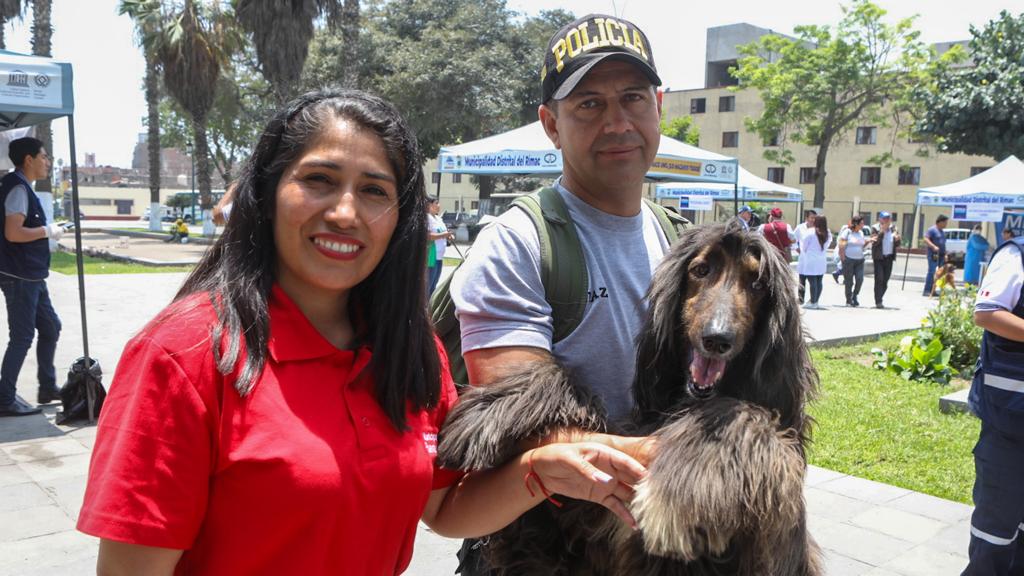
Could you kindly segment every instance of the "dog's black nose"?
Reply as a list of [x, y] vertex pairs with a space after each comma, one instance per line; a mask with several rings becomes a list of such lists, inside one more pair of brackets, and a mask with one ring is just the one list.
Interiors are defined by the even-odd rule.
[[710, 333], [706, 330], [702, 337], [702, 343], [706, 351], [710, 353], [723, 355], [728, 353], [734, 345], [734, 334], [727, 332], [716, 332]]

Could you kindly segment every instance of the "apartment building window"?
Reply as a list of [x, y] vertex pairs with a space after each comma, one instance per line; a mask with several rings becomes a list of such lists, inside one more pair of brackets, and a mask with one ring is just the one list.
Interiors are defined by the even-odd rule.
[[463, 174], [453, 173], [452, 176], [452, 183], [461, 183], [462, 175]]
[[776, 132], [762, 142], [765, 147], [774, 147], [779, 146], [779, 140], [780, 138], [778, 133]]
[[479, 201], [471, 201], [471, 210], [478, 210], [479, 208]]
[[706, 98], [691, 98], [690, 103], [690, 114], [700, 114], [705, 113], [706, 109]]
[[876, 135], [877, 131], [876, 127], [858, 127], [856, 133], [856, 144], [861, 145], [871, 145], [876, 144]]
[[729, 96], [721, 96], [719, 99], [719, 112], [730, 112], [735, 110], [735, 96], [731, 95]]
[[880, 184], [881, 167], [862, 167], [860, 173], [860, 185], [876, 185]]
[[971, 167], [970, 172], [970, 176], [975, 176], [983, 172], [989, 168], [991, 168], [987, 166], [983, 167], [979, 167], [975, 166], [976, 167]]
[[431, 173], [431, 182], [432, 184], [436, 184], [440, 183], [441, 179], [441, 173], [436, 171]]
[[898, 174], [898, 183], [901, 185], [920, 185], [920, 167], [900, 167]]
[[780, 184], [784, 182], [784, 167], [769, 167], [767, 170], [767, 180], [768, 180], [774, 183], [780, 183]]
[[810, 184], [815, 183], [817, 173], [816, 168], [812, 167], [801, 167], [800, 170], [800, 175], [799, 182], [802, 184]]
[[727, 132], [722, 132], [722, 148], [731, 148], [738, 147], [739, 135], [738, 131], [731, 131]]

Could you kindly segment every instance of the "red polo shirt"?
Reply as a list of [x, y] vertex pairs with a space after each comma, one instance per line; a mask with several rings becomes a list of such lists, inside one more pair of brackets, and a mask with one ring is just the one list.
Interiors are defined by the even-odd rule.
[[431, 490], [451, 485], [459, 475], [434, 468], [437, 430], [457, 398], [442, 349], [443, 394], [438, 408], [424, 412], [408, 411], [406, 432], [398, 433], [374, 398], [369, 349], [339, 351], [323, 338], [276, 285], [271, 296], [269, 354], [266, 369], [245, 399], [215, 370], [209, 332], [215, 317], [207, 295], [197, 295], [172, 305], [125, 346], [100, 421], [78, 528], [85, 533], [117, 541], [185, 550], [176, 574], [387, 575], [402, 573], [410, 561], [417, 524]]

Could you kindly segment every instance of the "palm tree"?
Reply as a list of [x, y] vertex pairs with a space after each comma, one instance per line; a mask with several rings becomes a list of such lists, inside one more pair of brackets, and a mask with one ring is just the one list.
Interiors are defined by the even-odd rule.
[[146, 71], [144, 83], [147, 108], [147, 144], [149, 172], [150, 204], [150, 230], [158, 232], [161, 228], [160, 210], [161, 160], [161, 151], [159, 117], [159, 76], [160, 70], [158, 56], [156, 49], [159, 43], [158, 36], [161, 30], [161, 13], [159, 0], [121, 0], [118, 14], [126, 14], [135, 20], [138, 44], [143, 48], [146, 65]]
[[0, 0], [0, 49], [6, 49], [4, 34], [4, 29], [8, 21], [12, 20], [16, 17], [20, 19], [23, 15], [26, 0]]
[[314, 34], [314, 21], [320, 11], [326, 13], [329, 20], [335, 19], [337, 11], [337, 1], [319, 0], [235, 0], [237, 19], [244, 29], [252, 35], [263, 75], [271, 84], [278, 104], [282, 104], [294, 96], [308, 52], [308, 46]]
[[[51, 43], [53, 30], [51, 23], [51, 0], [33, 0], [33, 23], [31, 28], [32, 36], [32, 54], [47, 57], [52, 57]], [[43, 143], [45, 149], [53, 156], [52, 145], [52, 135], [50, 122], [45, 122], [37, 125], [35, 129], [36, 135]], [[40, 192], [52, 192], [52, 175], [36, 183], [36, 190]]]
[[342, 85], [347, 88], [359, 88], [359, 46], [360, 12], [359, 0], [344, 0], [341, 18], [341, 24], [343, 42], [342, 51], [343, 64]]
[[208, 211], [212, 208], [210, 156], [206, 132], [208, 115], [213, 103], [222, 67], [228, 64], [229, 55], [236, 41], [229, 16], [220, 10], [219, 1], [208, 4], [198, 3], [194, 0], [185, 0], [184, 5], [165, 20], [166, 24], [158, 37], [156, 49], [163, 72], [165, 89], [191, 117], [200, 205], [204, 212], [204, 234], [213, 235], [214, 227]]

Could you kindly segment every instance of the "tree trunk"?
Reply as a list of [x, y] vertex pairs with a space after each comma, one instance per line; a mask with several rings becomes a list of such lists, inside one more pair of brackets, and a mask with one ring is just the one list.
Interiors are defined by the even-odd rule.
[[193, 134], [197, 181], [201, 208], [203, 213], [203, 234], [211, 237], [215, 229], [209, 212], [213, 209], [209, 151], [206, 130], [206, 123], [207, 115], [206, 111], [194, 113], [193, 120]]
[[148, 120], [147, 150], [148, 154], [150, 201], [151, 207], [150, 230], [160, 230], [160, 224], [161, 220], [159, 212], [161, 179], [161, 150], [159, 120], [159, 88], [158, 65], [155, 55], [145, 51], [146, 65], [145, 90], [147, 104]]
[[814, 199], [813, 207], [824, 208], [825, 196], [825, 182], [826, 174], [825, 167], [828, 150], [827, 144], [823, 144], [819, 146], [817, 155], [815, 168], [816, 172], [815, 176]]
[[[51, 0], [33, 0], [32, 48], [32, 54], [39, 56], [51, 57], [51, 50], [52, 29], [51, 22]], [[38, 124], [35, 129], [36, 137], [43, 142], [44, 147], [53, 158], [55, 155], [52, 144], [52, 135], [50, 121]], [[52, 192], [52, 172], [45, 179], [37, 182], [35, 189], [40, 192]]]
[[344, 0], [342, 11], [342, 29], [343, 43], [342, 52], [343, 64], [342, 87], [347, 88], [359, 88], [359, 46], [360, 12], [359, 0]]

